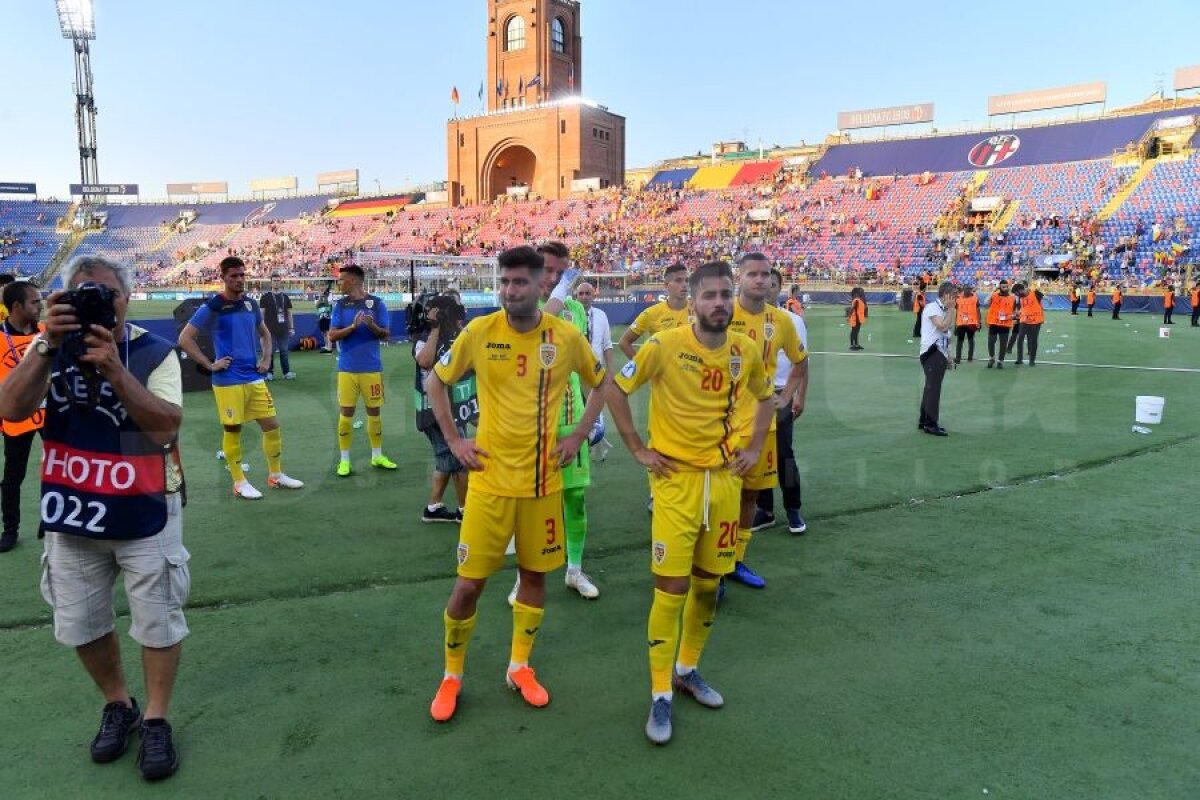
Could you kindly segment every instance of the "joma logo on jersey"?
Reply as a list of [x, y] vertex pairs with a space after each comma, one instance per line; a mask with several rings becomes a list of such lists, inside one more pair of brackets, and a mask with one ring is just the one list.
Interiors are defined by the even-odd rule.
[[703, 363], [703, 359], [696, 355], [684, 352], [678, 352], [678, 358], [682, 360], [687, 360], [696, 363]]
[[511, 350], [512, 348], [510, 344], [505, 343], [491, 342], [486, 343], [486, 349], [493, 350], [491, 349], [500, 350]]

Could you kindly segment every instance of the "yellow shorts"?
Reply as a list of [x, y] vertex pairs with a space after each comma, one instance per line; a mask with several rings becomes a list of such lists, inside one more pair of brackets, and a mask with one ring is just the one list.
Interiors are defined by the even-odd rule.
[[227, 386], [212, 386], [216, 402], [219, 420], [222, 425], [241, 425], [246, 422], [273, 417], [277, 414], [273, 399], [263, 379], [249, 383]]
[[[774, 488], [778, 487], [777, 442], [773, 425], [766, 437], [760, 456], [754, 467], [742, 477], [743, 488], [747, 490], [758, 490]], [[739, 441], [738, 448], [743, 449], [749, 445], [751, 436], [744, 436]]]
[[458, 576], [478, 580], [487, 579], [503, 565], [507, 544], [515, 535], [518, 564], [524, 569], [537, 572], [550, 572], [564, 565], [565, 557], [565, 532], [563, 524], [561, 491], [538, 498], [516, 498], [493, 495], [473, 489], [468, 492], [457, 550]]
[[340, 407], [356, 407], [359, 395], [363, 398], [365, 408], [380, 408], [384, 403], [384, 387], [381, 372], [366, 373], [360, 373], [338, 372], [337, 385], [337, 402]]
[[681, 471], [666, 477], [650, 476], [654, 508], [652, 526], [652, 573], [666, 577], [682, 577], [690, 575], [694, 566], [712, 574], [725, 575], [734, 569], [740, 511], [741, 480], [726, 468], [707, 471]]

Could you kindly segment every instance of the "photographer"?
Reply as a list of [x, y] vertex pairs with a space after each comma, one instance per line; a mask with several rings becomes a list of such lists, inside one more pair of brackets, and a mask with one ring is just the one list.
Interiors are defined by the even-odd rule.
[[[67, 291], [50, 296], [45, 332], [34, 340], [22, 362], [0, 387], [0, 418], [25, 420], [46, 402], [41, 503], [45, 547], [41, 593], [54, 609], [55, 638], [74, 649], [106, 701], [99, 730], [91, 744], [91, 759], [100, 763], [116, 760], [128, 747], [130, 734], [141, 726], [141, 746], [136, 764], [147, 781], [164, 778], [176, 771], [178, 760], [166, 718], [183, 640], [189, 632], [182, 610], [189, 591], [188, 553], [182, 542], [182, 477], [175, 444], [182, 417], [180, 366], [171, 343], [125, 322], [132, 281], [128, 268], [100, 258], [78, 258], [64, 270]], [[147, 699], [144, 715], [128, 692], [114, 628], [113, 593], [118, 573], [124, 573], [131, 618], [130, 635], [141, 644]]]
[[[466, 309], [451, 296], [432, 297], [424, 303], [423, 331], [413, 344], [413, 356], [417, 364], [414, 400], [417, 428], [428, 437], [433, 448], [435, 460], [430, 497], [422, 515], [422, 522], [461, 522], [468, 484], [468, 473], [451, 451], [434, 417], [429, 398], [425, 392], [424, 383], [435, 363], [448, 351], [465, 324]], [[451, 405], [461, 433], [466, 438], [465, 425], [478, 419], [478, 404], [473, 373], [468, 373], [451, 388]], [[459, 506], [457, 513], [449, 511], [443, 503], [444, 493], [451, 479], [454, 483], [456, 496]]]

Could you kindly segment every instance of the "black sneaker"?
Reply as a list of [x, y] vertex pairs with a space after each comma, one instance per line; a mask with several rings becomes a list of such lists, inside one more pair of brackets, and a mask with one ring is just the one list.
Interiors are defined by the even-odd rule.
[[462, 523], [464, 518], [464, 510], [461, 506], [455, 514], [455, 521], [458, 523]]
[[16, 546], [18, 539], [18, 531], [4, 531], [2, 535], [0, 535], [0, 553], [11, 551]]
[[165, 719], [150, 719], [142, 723], [141, 730], [141, 744], [137, 759], [137, 765], [145, 780], [154, 781], [166, 778], [175, 773], [179, 764], [179, 759], [172, 740], [172, 728]]
[[440, 505], [432, 510], [426, 505], [421, 518], [423, 523], [453, 523], [459, 521], [458, 515], [454, 512], [449, 511], [444, 505]]
[[752, 522], [751, 529], [752, 532], [757, 532], [774, 526], [776, 522], [775, 516], [773, 512], [768, 512], [761, 509], [756, 509], [755, 515]]
[[130, 735], [142, 721], [142, 716], [135, 699], [130, 697], [131, 706], [127, 706], [118, 700], [104, 705], [100, 729], [89, 747], [92, 760], [97, 763], [107, 763], [115, 760], [125, 753], [128, 747]]

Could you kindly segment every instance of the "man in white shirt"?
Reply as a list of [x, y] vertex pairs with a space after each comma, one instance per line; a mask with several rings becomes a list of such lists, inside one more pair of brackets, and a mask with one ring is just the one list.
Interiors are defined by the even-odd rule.
[[[800, 510], [802, 502], [800, 478], [793, 449], [793, 427], [795, 419], [803, 413], [807, 389], [810, 357], [800, 364], [804, 372], [790, 403], [777, 409], [776, 439], [779, 480], [789, 531], [795, 535], [802, 535], [808, 528]], [[752, 532], [772, 527], [775, 523], [773, 489], [764, 489], [759, 492]], [[793, 365], [786, 353], [780, 350], [774, 388], [778, 395], [785, 387]], [[808, 351], [807, 329], [804, 319], [798, 314], [785, 310], [796, 330], [804, 350]], [[771, 279], [774, 295], [778, 297], [782, 284], [782, 274], [774, 267], [771, 271]]]
[[582, 282], [575, 288], [575, 298], [587, 310], [587, 337], [597, 359], [603, 361], [611, 375], [613, 368], [613, 345], [609, 320], [605, 312], [593, 305], [595, 298], [595, 289], [593, 285], [587, 282]]
[[944, 437], [948, 435], [947, 430], [939, 425], [939, 414], [941, 386], [946, 370], [950, 363], [949, 344], [955, 321], [958, 289], [952, 282], [946, 281], [939, 285], [937, 299], [929, 302], [923, 310], [921, 316], [921, 328], [920, 359], [925, 377], [925, 383], [921, 403], [918, 428], [927, 434]]

